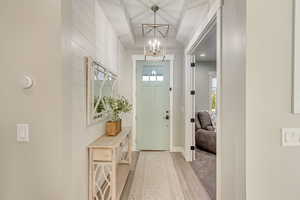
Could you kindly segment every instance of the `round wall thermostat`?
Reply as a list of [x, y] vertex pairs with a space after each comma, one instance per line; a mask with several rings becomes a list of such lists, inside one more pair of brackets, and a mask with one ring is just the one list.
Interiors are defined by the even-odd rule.
[[23, 89], [28, 89], [32, 87], [33, 86], [33, 82], [32, 78], [26, 75], [23, 76], [22, 85]]

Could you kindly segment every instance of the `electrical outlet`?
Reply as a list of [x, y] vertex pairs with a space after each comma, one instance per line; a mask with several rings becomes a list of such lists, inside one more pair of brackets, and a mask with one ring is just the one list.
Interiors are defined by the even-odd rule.
[[29, 125], [27, 124], [17, 124], [17, 141], [20, 142], [29, 142]]

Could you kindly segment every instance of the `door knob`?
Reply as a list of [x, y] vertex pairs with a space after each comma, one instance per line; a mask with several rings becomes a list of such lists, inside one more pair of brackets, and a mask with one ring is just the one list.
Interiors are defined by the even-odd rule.
[[166, 115], [165, 118], [167, 120], [169, 120], [169, 115]]

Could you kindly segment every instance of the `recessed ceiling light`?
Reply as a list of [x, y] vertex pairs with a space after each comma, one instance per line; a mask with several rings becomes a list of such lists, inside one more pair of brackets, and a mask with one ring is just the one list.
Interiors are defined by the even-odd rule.
[[207, 55], [203, 53], [199, 55], [201, 56], [199, 57], [205, 57]]

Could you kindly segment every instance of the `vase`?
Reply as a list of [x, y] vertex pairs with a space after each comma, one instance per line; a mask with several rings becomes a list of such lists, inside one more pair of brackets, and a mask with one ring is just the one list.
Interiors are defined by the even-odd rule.
[[116, 136], [121, 130], [121, 120], [116, 120], [118, 121], [110, 121], [106, 122], [106, 135], [111, 136]]

